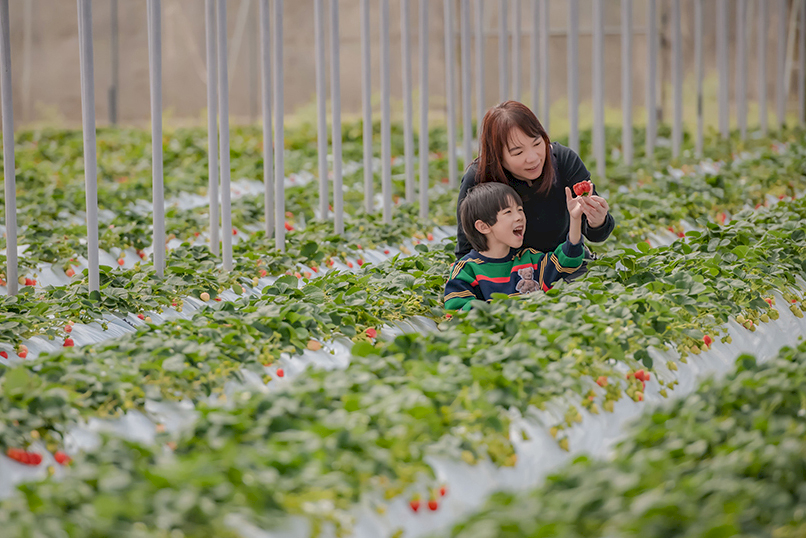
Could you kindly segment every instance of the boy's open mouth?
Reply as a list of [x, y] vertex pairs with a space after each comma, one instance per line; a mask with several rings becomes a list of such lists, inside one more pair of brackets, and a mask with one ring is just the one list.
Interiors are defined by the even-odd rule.
[[524, 227], [524, 225], [517, 225], [513, 230], [513, 234], [520, 239], [523, 239]]

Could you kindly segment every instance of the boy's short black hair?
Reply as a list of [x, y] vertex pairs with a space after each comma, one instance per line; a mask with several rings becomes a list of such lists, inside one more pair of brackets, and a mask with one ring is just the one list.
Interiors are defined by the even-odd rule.
[[492, 227], [497, 221], [498, 212], [510, 206], [511, 202], [515, 201], [517, 205], [522, 206], [522, 200], [515, 190], [508, 185], [498, 182], [486, 182], [477, 185], [469, 190], [466, 196], [460, 205], [459, 214], [463, 230], [472, 247], [479, 253], [488, 250], [487, 237], [476, 229], [475, 222], [479, 220]]

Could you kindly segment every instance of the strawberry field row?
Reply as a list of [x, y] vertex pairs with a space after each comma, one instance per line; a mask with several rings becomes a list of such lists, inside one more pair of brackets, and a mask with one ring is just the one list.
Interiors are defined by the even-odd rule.
[[[457, 317], [435, 334], [401, 336], [390, 342], [359, 342], [353, 349], [353, 362], [346, 371], [306, 373], [278, 391], [251, 395], [228, 406], [207, 401], [208, 388], [192, 384], [204, 375], [207, 361], [223, 369], [209, 379], [218, 386], [237, 347], [247, 357], [254, 352], [249, 331], [230, 322], [252, 307], [258, 308], [250, 322], [272, 327], [272, 334], [290, 334], [287, 311], [260, 311], [259, 298], [230, 316], [206, 309], [178, 334], [189, 335], [173, 348], [159, 335], [138, 334], [125, 358], [111, 350], [95, 350], [75, 360], [73, 351], [21, 366], [5, 389], [20, 399], [8, 411], [21, 426], [8, 429], [8, 439], [23, 443], [31, 438], [30, 428], [41, 425], [35, 436], [58, 445], [62, 431], [87, 408], [99, 413], [111, 393], [116, 402], [107, 410], [141, 406], [145, 393], [175, 384], [185, 373], [191, 393], [195, 392], [200, 416], [191, 434], [170, 438], [176, 445], [164, 472], [183, 468], [188, 476], [216, 478], [213, 485], [228, 484], [214, 511], [200, 508], [211, 493], [202, 487], [192, 507], [206, 514], [203, 529], [223, 525], [224, 514], [244, 510], [268, 515], [267, 507], [276, 506], [278, 513], [297, 513], [343, 522], [350, 504], [371, 490], [395, 496], [427, 469], [422, 457], [433, 451], [470, 462], [488, 458], [502, 466], [515, 463], [506, 410], [541, 406], [572, 391], [580, 400], [555, 427], [561, 443], [564, 429], [578, 420], [580, 409], [603, 410], [626, 393], [636, 400], [642, 400], [640, 378], [625, 382], [619, 366], [657, 372], [646, 349], [651, 345], [662, 349], [668, 341], [682, 351], [682, 361], [690, 353], [699, 353], [705, 333], [717, 339], [721, 324], [740, 314], [759, 321], [774, 310], [763, 299], [775, 288], [791, 298], [806, 261], [806, 244], [803, 233], [806, 205], [798, 201], [762, 210], [723, 228], [714, 225], [666, 248], [617, 251], [593, 266], [585, 279], [524, 300], [500, 300]], [[127, 497], [131, 491], [140, 495], [159, 484], [163, 503], [175, 503], [186, 483], [169, 478], [150, 480], [161, 473], [154, 448], [119, 449], [135, 460], [100, 466], [94, 459], [117, 453], [121, 441], [109, 438], [96, 450], [76, 459], [63, 492], [80, 489], [94, 500], [101, 475], [121, 466], [128, 470], [126, 491], [102, 492], [128, 511], [142, 510], [133, 516], [114, 510], [96, 525], [121, 525], [133, 518], [156, 530], [159, 507]], [[400, 263], [418, 263], [433, 276], [420, 285], [437, 301], [448, 253], [433, 252]], [[228, 346], [228, 358], [216, 365], [216, 346], [198, 343], [206, 325], [215, 322], [221, 329], [209, 337]], [[47, 509], [63, 510], [66, 522], [83, 513], [82, 502], [66, 507], [54, 492]], [[345, 285], [344, 303], [356, 310], [349, 296], [362, 293], [365, 287]], [[292, 304], [297, 297], [278, 287], [275, 298]], [[415, 277], [388, 270], [406, 288]], [[57, 492], [61, 485], [27, 485], [37, 496], [40, 487]], [[235, 466], [221, 476], [212, 461]], [[128, 379], [106, 379], [115, 371], [127, 372]], [[372, 305], [373, 297], [353, 297], [362, 305]], [[313, 293], [319, 279], [298, 292]], [[378, 311], [382, 311], [388, 297], [377, 297]], [[192, 525], [181, 523], [182, 531], [193, 536]], [[311, 308], [316, 299], [301, 302], [299, 308]], [[251, 478], [244, 481], [240, 468], [251, 470]], [[606, 378], [601, 390], [591, 380]], [[664, 389], [673, 390], [674, 381], [664, 381]], [[174, 324], [158, 328], [169, 335]], [[45, 408], [57, 418], [48, 422]], [[628, 269], [617, 272], [616, 261]], [[72, 363], [77, 370], [59, 369]], [[307, 335], [296, 332], [301, 344]], [[311, 328], [323, 322], [314, 318]]]
[[[18, 298], [5, 298], [0, 312], [5, 312], [0, 339], [15, 345], [34, 334], [58, 335], [67, 321], [92, 321], [105, 312], [139, 312], [158, 311], [173, 304], [181, 305], [182, 298], [207, 293], [214, 297], [223, 290], [255, 285], [255, 278], [296, 270], [300, 263], [315, 268], [335, 258], [346, 259], [348, 250], [360, 259], [358, 247], [371, 248], [386, 244], [398, 244], [413, 234], [425, 238], [422, 227], [434, 225], [434, 221], [424, 224], [416, 216], [416, 208], [410, 205], [400, 207], [391, 225], [383, 225], [376, 216], [366, 216], [357, 222], [348, 224], [344, 236], [334, 236], [326, 223], [312, 223], [303, 230], [289, 233], [289, 250], [283, 254], [273, 250], [273, 242], [258, 232], [235, 244], [235, 269], [231, 274], [214, 270], [218, 261], [204, 246], [180, 246], [168, 255], [168, 280], [157, 280], [149, 263], [126, 269], [105, 269], [101, 275], [103, 287], [96, 302], [81, 300], [87, 294], [85, 279], [75, 278], [68, 286], [48, 289], [24, 289]], [[738, 211], [748, 199], [760, 204], [769, 193], [792, 196], [806, 185], [802, 171], [806, 165], [806, 145], [791, 143], [784, 152], [769, 149], [738, 165], [724, 166], [714, 173], [655, 174], [639, 180], [642, 185], [611, 194], [610, 201], [619, 226], [611, 239], [600, 249], [645, 238], [650, 231], [669, 228], [682, 234], [681, 221]], [[243, 204], [253, 204], [249, 213], [253, 216], [261, 212], [258, 198], [243, 198]], [[49, 239], [54, 230], [41, 230], [39, 245], [54, 245]], [[439, 200], [438, 208], [451, 206], [450, 193]], [[146, 235], [148, 225], [141, 216], [139, 234]], [[67, 237], [77, 229], [61, 230]], [[65, 252], [59, 256], [75, 256], [75, 251]], [[29, 312], [29, 316], [21, 319], [20, 312]]]
[[708, 381], [692, 396], [651, 412], [629, 430], [630, 436], [617, 450], [613, 461], [604, 463], [581, 457], [548, 479], [547, 483], [530, 494], [497, 493], [482, 511], [455, 527], [449, 535], [458, 538], [616, 536], [638, 535], [657, 536], [802, 536], [806, 528], [802, 477], [806, 476], [806, 425], [801, 418], [806, 411], [803, 396], [806, 391], [806, 343], [795, 349], [785, 348], [776, 359], [760, 365], [749, 354], [737, 358], [738, 371], [722, 382]]

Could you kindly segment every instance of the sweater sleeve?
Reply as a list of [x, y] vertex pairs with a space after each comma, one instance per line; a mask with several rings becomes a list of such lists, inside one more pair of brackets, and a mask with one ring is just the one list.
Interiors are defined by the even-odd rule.
[[457, 220], [457, 241], [455, 249], [455, 254], [458, 261], [470, 252], [472, 248], [463, 230], [459, 210], [462, 202], [466, 196], [468, 191], [475, 183], [476, 172], [477, 168], [475, 165], [471, 165], [468, 169], [463, 177], [457, 202], [457, 208], [456, 212]]
[[546, 290], [555, 282], [564, 276], [572, 273], [581, 266], [584, 259], [584, 254], [583, 241], [574, 244], [567, 240], [550, 253], [546, 253], [537, 264], [537, 279], [539, 284], [542, 289]]
[[[563, 146], [558, 145], [556, 156], [558, 160], [558, 170], [565, 186], [569, 187], [573, 190], [573, 185], [583, 181], [590, 181], [591, 177], [590, 173], [577, 153], [570, 149]], [[608, 212], [602, 225], [595, 228], [590, 226], [585, 215], [582, 219], [582, 233], [589, 241], [597, 243], [604, 242], [610, 235], [615, 227], [615, 221], [612, 215]], [[594, 184], [593, 195], [599, 195]]]
[[450, 277], [446, 284], [444, 295], [445, 308], [451, 310], [469, 310], [473, 300], [480, 299], [476, 294], [476, 288], [471, 285], [475, 278], [464, 269], [464, 262], [460, 260], [451, 267]]

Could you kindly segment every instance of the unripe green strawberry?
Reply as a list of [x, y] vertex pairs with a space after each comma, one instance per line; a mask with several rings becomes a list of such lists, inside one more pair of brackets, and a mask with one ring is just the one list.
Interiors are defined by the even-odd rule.
[[774, 320], [775, 320], [779, 319], [780, 315], [778, 310], [776, 309], [771, 309], [769, 312], [769, 317]]
[[678, 370], [678, 367], [676, 363], [672, 361], [668, 361], [667, 364], [667, 368], [668, 366], [669, 370], [676, 371]]
[[792, 304], [790, 307], [791, 312], [797, 317], [800, 318], [804, 318], [803, 313], [800, 308], [796, 305]]
[[762, 314], [760, 317], [760, 321], [766, 323], [770, 321], [770, 317], [766, 314]]
[[739, 314], [736, 318], [737, 323], [744, 325], [746, 321], [746, 318], [741, 314]]

